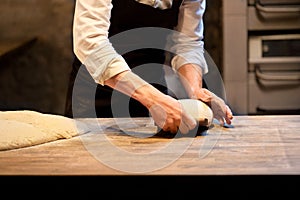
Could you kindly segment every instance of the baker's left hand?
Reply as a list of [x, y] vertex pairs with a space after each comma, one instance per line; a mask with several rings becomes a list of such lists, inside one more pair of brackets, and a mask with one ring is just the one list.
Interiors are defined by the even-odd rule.
[[196, 98], [204, 102], [208, 105], [209, 105], [213, 112], [214, 118], [218, 120], [220, 124], [220, 125], [224, 126], [225, 122], [230, 125], [233, 118], [233, 115], [231, 110], [228, 105], [227, 106], [223, 99], [219, 97], [212, 92], [204, 88], [200, 88], [195, 92], [194, 96], [196, 96]]
[[227, 104], [226, 106], [226, 104], [223, 99], [222, 99], [213, 93], [211, 91], [212, 98], [210, 102], [209, 103], [214, 115], [214, 118], [218, 120], [220, 124], [220, 125], [224, 126], [225, 122], [228, 124], [231, 124], [231, 120], [233, 119], [233, 115], [231, 110]]
[[214, 118], [217, 119], [222, 127], [225, 123], [230, 124], [233, 118], [233, 115], [231, 110], [228, 105], [227, 106], [223, 99], [219, 97], [212, 92], [202, 87], [202, 72], [200, 67], [192, 64], [185, 64], [178, 70], [180, 79], [184, 86], [186, 90], [189, 97], [189, 98], [194, 99], [198, 99], [204, 102], [208, 105], [209, 105], [213, 112]]

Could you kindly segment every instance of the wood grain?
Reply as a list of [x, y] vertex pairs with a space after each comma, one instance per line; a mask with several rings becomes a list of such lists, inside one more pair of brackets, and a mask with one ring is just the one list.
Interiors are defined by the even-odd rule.
[[[118, 128], [114, 119], [98, 119], [99, 124], [94, 127], [94, 131], [71, 139], [65, 139], [31, 147], [0, 152], [0, 175], [110, 175], [139, 174], [162, 175], [220, 175], [243, 174], [300, 174], [300, 116], [294, 115], [286, 115], [284, 116], [235, 116], [233, 122], [234, 128], [223, 128], [214, 123], [204, 134], [193, 137], [183, 137], [173, 138], [153, 137], [153, 133], [156, 129], [149, 118], [135, 118], [136, 125], [128, 124], [125, 128], [132, 131], [127, 134]], [[162, 151], [165, 147], [168, 150]]]

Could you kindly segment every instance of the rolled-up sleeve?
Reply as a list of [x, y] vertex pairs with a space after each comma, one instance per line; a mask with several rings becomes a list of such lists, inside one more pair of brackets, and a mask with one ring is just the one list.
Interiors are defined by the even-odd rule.
[[82, 63], [84, 64], [96, 83], [104, 85], [104, 81], [119, 73], [130, 69], [123, 57], [116, 52], [108, 38], [108, 32], [110, 24], [110, 20], [112, 5], [111, 0], [76, 0], [73, 24], [73, 48], [75, 54]]
[[171, 38], [172, 42], [171, 51], [176, 54], [171, 61], [172, 68], [176, 71], [183, 65], [189, 63], [195, 64], [199, 65], [202, 69], [203, 74], [207, 73], [208, 71], [207, 63], [206, 63], [204, 55], [204, 48], [203, 35], [204, 31], [203, 16], [205, 11], [206, 5], [206, 0], [183, 0], [183, 1], [180, 7], [178, 19], [178, 23], [175, 29], [178, 33], [172, 35]]

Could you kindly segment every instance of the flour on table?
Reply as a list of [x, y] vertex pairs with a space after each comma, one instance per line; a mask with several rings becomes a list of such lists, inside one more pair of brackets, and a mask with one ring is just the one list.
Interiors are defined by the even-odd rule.
[[7, 150], [31, 146], [48, 142], [54, 141], [60, 139], [66, 139], [71, 138], [85, 132], [83, 130], [79, 130], [74, 119], [68, 118], [60, 115], [46, 114], [34, 111], [26, 110], [22, 110], [20, 111], [0, 111], [0, 150]]

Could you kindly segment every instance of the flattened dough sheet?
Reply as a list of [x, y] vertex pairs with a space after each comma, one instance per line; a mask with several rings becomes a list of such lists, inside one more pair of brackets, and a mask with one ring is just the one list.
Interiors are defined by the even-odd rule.
[[9, 150], [18, 148], [27, 147], [48, 142], [54, 141], [60, 139], [67, 139], [84, 133], [87, 131], [79, 130], [74, 119], [68, 118], [60, 115], [48, 114], [41, 113], [36, 111], [26, 110], [19, 110], [17, 111], [0, 111], [0, 150]]

